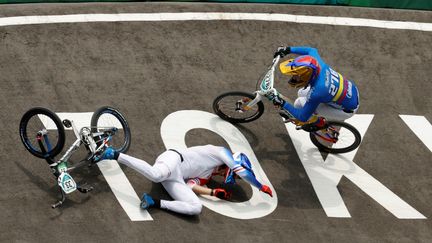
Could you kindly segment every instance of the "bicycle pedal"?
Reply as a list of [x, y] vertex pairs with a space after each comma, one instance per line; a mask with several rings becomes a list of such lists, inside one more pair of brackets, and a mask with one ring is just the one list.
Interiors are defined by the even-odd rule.
[[51, 205], [52, 209], [55, 209], [61, 206], [62, 206], [63, 202], [62, 201], [58, 201], [57, 203]]
[[90, 186], [90, 187], [84, 189], [84, 193], [87, 193], [93, 190], [94, 188]]
[[83, 188], [82, 187], [78, 188], [78, 192], [79, 191], [82, 193], [87, 193], [93, 190], [94, 188], [92, 186]]

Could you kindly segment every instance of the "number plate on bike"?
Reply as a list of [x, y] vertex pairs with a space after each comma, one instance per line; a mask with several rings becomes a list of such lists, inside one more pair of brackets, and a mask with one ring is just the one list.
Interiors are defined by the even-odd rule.
[[67, 167], [66, 162], [62, 162], [64, 163], [60, 163], [57, 167], [58, 171], [61, 173], [66, 172], [68, 168]]
[[76, 190], [77, 188], [77, 186], [75, 182], [71, 176], [66, 172], [62, 172], [58, 178], [58, 184], [66, 194], [68, 194]]

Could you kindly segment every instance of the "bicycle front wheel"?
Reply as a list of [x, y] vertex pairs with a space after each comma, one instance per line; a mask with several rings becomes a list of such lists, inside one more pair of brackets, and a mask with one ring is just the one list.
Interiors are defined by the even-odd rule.
[[[360, 145], [361, 141], [361, 136], [357, 129], [351, 125], [347, 123], [338, 121], [326, 121], [329, 126], [328, 130], [325, 133], [321, 131], [313, 132], [310, 133], [310, 138], [313, 144], [321, 151], [332, 153], [346, 153], [354, 150]], [[334, 139], [334, 136], [332, 132], [329, 132], [329, 130], [337, 132], [337, 142], [331, 142], [325, 139]]]
[[118, 129], [115, 134], [110, 140], [109, 144], [112, 148], [118, 152], [123, 153], [127, 152], [130, 146], [131, 140], [131, 134], [129, 126], [124, 116], [116, 109], [111, 107], [106, 106], [100, 108], [92, 114], [91, 123], [91, 127], [92, 133], [101, 132], [112, 129], [114, 127]]
[[248, 110], [244, 110], [243, 107], [248, 103], [256, 97], [253, 94], [245, 92], [239, 91], [233, 91], [231, 92], [227, 92], [220, 95], [213, 101], [213, 109], [216, 114], [221, 118], [231, 123], [245, 123], [253, 121], [259, 118], [263, 114], [264, 110], [264, 105], [262, 101], [259, 101], [256, 105], [252, 107]]
[[62, 123], [59, 117], [53, 112], [48, 109], [40, 107], [36, 107], [27, 111], [22, 118], [19, 125], [19, 131], [21, 140], [27, 150], [33, 155], [40, 158], [44, 158], [53, 157], [60, 153], [65, 144], [65, 131]]

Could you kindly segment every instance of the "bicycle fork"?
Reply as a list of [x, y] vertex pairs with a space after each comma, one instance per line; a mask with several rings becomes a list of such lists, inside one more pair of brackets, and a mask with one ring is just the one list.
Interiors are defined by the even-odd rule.
[[242, 100], [243, 101], [237, 101], [236, 104], [236, 111], [245, 111], [249, 110], [259, 102], [262, 100], [262, 95], [257, 92], [255, 98], [251, 101], [244, 105], [242, 104], [246, 103]]

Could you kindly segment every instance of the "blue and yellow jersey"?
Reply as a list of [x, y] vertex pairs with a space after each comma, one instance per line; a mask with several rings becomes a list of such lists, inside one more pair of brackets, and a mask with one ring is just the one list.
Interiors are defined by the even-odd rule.
[[283, 108], [290, 112], [295, 118], [303, 122], [308, 121], [318, 106], [323, 103], [331, 106], [337, 109], [344, 110], [347, 112], [351, 112], [357, 108], [359, 104], [358, 97], [358, 90], [356, 85], [352, 81], [345, 79], [342, 75], [331, 68], [325, 63], [322, 60], [318, 53], [317, 49], [309, 47], [291, 47], [291, 53], [302, 55], [309, 55], [315, 58], [318, 62], [321, 68], [321, 70], [317, 77], [309, 83], [310, 90], [307, 96], [307, 101], [303, 108], [299, 109], [295, 108], [293, 105], [286, 102]]

